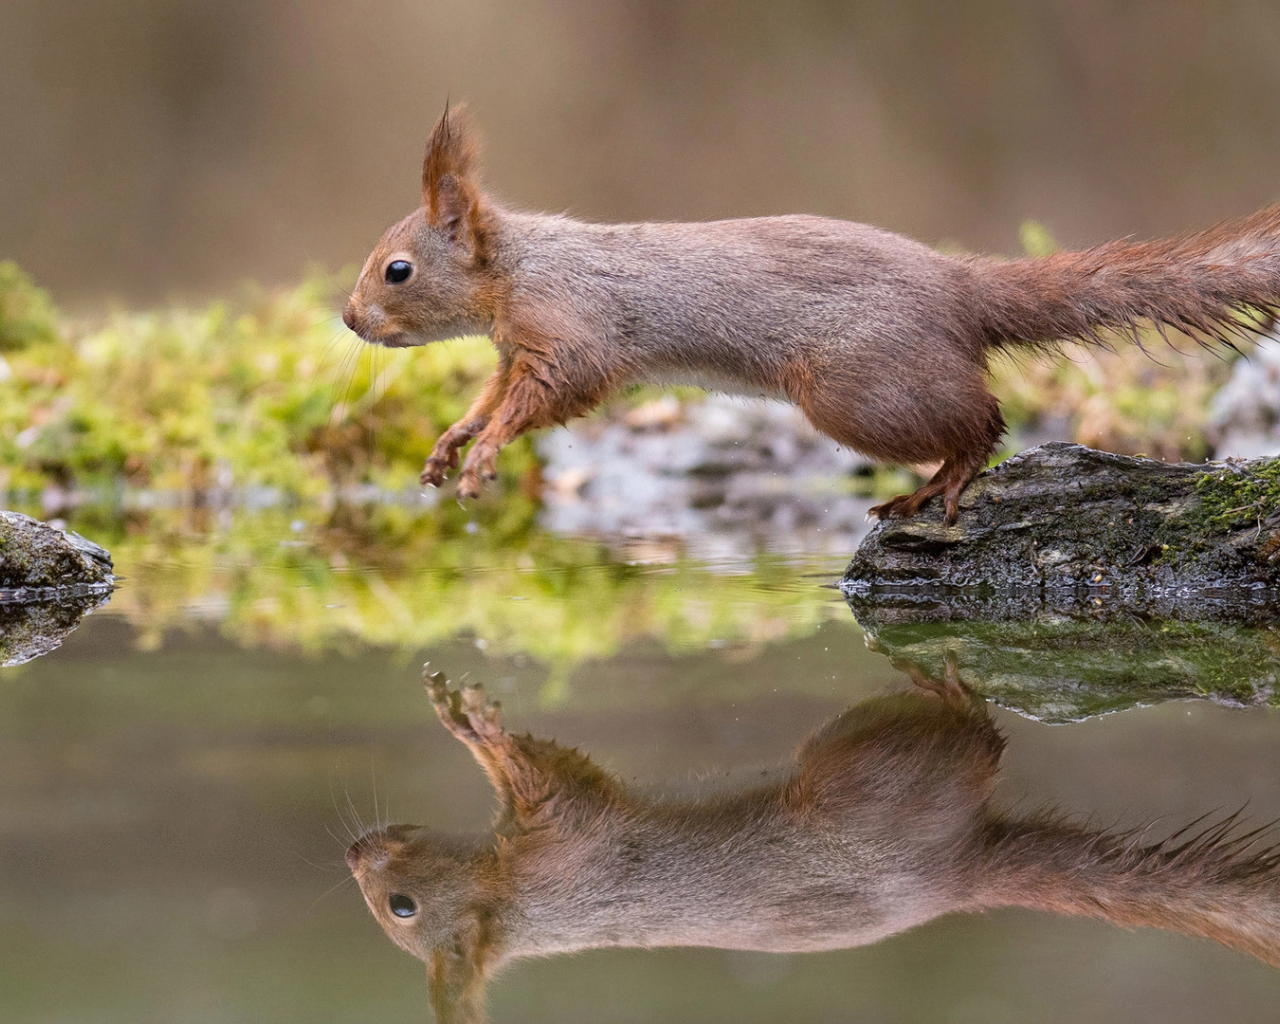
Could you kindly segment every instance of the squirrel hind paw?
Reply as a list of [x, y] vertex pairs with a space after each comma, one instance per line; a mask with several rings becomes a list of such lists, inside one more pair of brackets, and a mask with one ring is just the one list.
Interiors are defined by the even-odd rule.
[[926, 503], [936, 496], [944, 493], [944, 523], [948, 526], [954, 525], [958, 516], [958, 501], [962, 487], [951, 488], [935, 480], [924, 485], [911, 494], [900, 495], [870, 509], [867, 515], [876, 517], [881, 521], [892, 518], [910, 518], [915, 516]]
[[881, 521], [892, 518], [910, 518], [916, 514], [924, 501], [917, 500], [917, 494], [906, 494], [897, 496], [868, 510], [868, 515], [876, 517]]

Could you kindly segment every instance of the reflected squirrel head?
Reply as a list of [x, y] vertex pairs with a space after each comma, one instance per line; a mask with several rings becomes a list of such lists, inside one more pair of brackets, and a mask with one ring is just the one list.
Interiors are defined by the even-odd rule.
[[347, 849], [346, 860], [371, 912], [393, 942], [425, 963], [430, 998], [438, 1024], [476, 1024], [484, 1020], [484, 980], [486, 967], [496, 959], [492, 910], [486, 907], [482, 891], [485, 874], [481, 855], [464, 841], [414, 825], [389, 825], [367, 831]]
[[343, 322], [366, 342], [391, 347], [417, 346], [485, 330], [493, 320], [495, 279], [490, 267], [492, 219], [475, 173], [477, 145], [463, 107], [447, 108], [430, 135], [424, 156], [421, 207], [388, 229], [369, 255], [343, 313]]
[[454, 945], [471, 926], [473, 901], [479, 896], [475, 886], [476, 872], [474, 852], [458, 837], [440, 835], [430, 829], [412, 825], [389, 825], [364, 832], [346, 851], [346, 861], [375, 919], [396, 944], [421, 960], [429, 962], [437, 947]]

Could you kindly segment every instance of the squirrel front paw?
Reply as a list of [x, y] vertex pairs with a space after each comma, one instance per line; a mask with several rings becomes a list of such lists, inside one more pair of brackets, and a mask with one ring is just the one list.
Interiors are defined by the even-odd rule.
[[424, 683], [434, 708], [441, 721], [452, 733], [465, 742], [484, 745], [496, 743], [505, 735], [499, 723], [500, 703], [485, 699], [483, 689], [479, 684], [462, 686], [459, 690], [451, 688], [447, 677], [441, 672], [430, 673], [429, 664], [424, 666]]
[[471, 438], [468, 432], [451, 428], [438, 439], [426, 461], [420, 476], [420, 484], [440, 487], [445, 481], [448, 471], [457, 467], [459, 463], [458, 450]]
[[459, 478], [456, 490], [456, 495], [459, 502], [479, 497], [483, 490], [483, 486], [474, 471], [465, 470]]
[[497, 449], [478, 442], [468, 456], [458, 481], [457, 496], [460, 501], [467, 499], [478, 497], [483, 489], [484, 483], [492, 482], [497, 479], [496, 462]]
[[445, 481], [449, 467], [446, 461], [433, 456], [428, 458], [420, 475], [420, 484], [424, 486], [441, 487]]

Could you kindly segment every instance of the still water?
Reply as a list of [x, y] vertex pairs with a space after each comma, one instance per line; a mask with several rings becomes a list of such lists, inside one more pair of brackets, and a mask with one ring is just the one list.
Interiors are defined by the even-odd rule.
[[[915, 687], [902, 656], [867, 638], [836, 588], [843, 558], [800, 556], [766, 540], [753, 552], [711, 558], [664, 538], [599, 539], [549, 535], [493, 505], [474, 520], [456, 510], [158, 512], [71, 522], [112, 549], [124, 584], [51, 654], [0, 672], [0, 1018], [7, 1021], [252, 1022], [427, 1018], [423, 965], [390, 942], [367, 908], [342, 858], [354, 832], [380, 819], [483, 835], [493, 823], [494, 791], [468, 751], [438, 721], [420, 679], [424, 660], [458, 680], [482, 681], [510, 730], [576, 748], [633, 792], [671, 801], [715, 799], [779, 777], [806, 738], [851, 706], [899, 693], [924, 704], [946, 700]], [[708, 948], [608, 949], [516, 962], [487, 986], [493, 1021], [1275, 1021], [1280, 971], [1206, 939], [1013, 908], [948, 915], [861, 948], [786, 954]], [[1054, 725], [991, 703], [986, 709], [1007, 740], [992, 802], [1014, 819], [1054, 807], [1095, 828], [1150, 826], [1155, 841], [1205, 813], [1241, 808], [1257, 824], [1280, 816], [1280, 711], [1271, 706], [1280, 636], [1266, 624], [1230, 636], [1220, 661], [1251, 650], [1250, 686], [1230, 699], [1165, 701]], [[1167, 662], [1182, 679], [1215, 661], [1212, 629], [1175, 652], [1133, 646], [1133, 629], [1155, 634], [1163, 625], [1131, 627], [1121, 672]], [[946, 625], [961, 678], [983, 690], [964, 625]], [[1045, 673], [1061, 693], [1071, 669], [1059, 646], [1045, 646]], [[1016, 653], [1023, 686], [1029, 671], [1026, 644]]]

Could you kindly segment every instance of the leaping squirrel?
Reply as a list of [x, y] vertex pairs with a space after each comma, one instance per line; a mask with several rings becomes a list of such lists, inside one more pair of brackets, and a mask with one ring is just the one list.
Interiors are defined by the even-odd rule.
[[1048, 813], [1014, 816], [990, 803], [1004, 742], [977, 696], [950, 669], [943, 681], [916, 678], [926, 689], [864, 700], [829, 722], [801, 746], [794, 769], [780, 781], [743, 791], [712, 791], [693, 801], [640, 797], [584, 755], [544, 739], [508, 734], [478, 687], [454, 690], [439, 673], [425, 680], [439, 719], [471, 751], [496, 789], [500, 804], [493, 834], [463, 838], [408, 824], [368, 830], [345, 856], [372, 913], [393, 941], [426, 963], [431, 1002], [441, 1023], [482, 1021], [485, 980], [514, 959], [606, 947], [700, 946], [782, 952], [825, 950], [869, 944], [951, 912], [1018, 906], [1209, 937], [1280, 967], [1280, 854], [1230, 814], [1214, 825], [1189, 827], [1160, 842], [1145, 841], [1142, 832], [1116, 833]]
[[483, 190], [477, 179], [475, 142], [460, 109], [446, 110], [431, 134], [422, 168], [422, 206], [387, 231], [368, 258], [342, 319], [367, 342], [396, 347], [420, 345], [469, 333], [489, 333], [499, 353], [498, 366], [466, 414], [438, 438], [420, 480], [438, 487], [474, 438], [456, 487], [459, 499], [475, 497], [494, 476], [497, 451], [519, 435], [584, 414], [618, 388], [634, 383], [691, 384], [729, 393], [786, 399], [798, 406], [818, 431], [875, 459], [908, 464], [942, 462], [936, 475], [912, 494], [897, 497], [871, 510], [880, 517], [914, 515], [928, 498], [943, 495], [947, 522], [955, 522], [960, 494], [986, 463], [1006, 428], [998, 403], [987, 387], [987, 365], [992, 350], [1130, 333], [1143, 321], [1227, 343], [1280, 306], [1280, 205], [1197, 234], [1153, 242], [1113, 242], [1085, 250], [1016, 261], [941, 253], [908, 238], [859, 223], [802, 215], [690, 223], [593, 224], [563, 216], [511, 211]]

